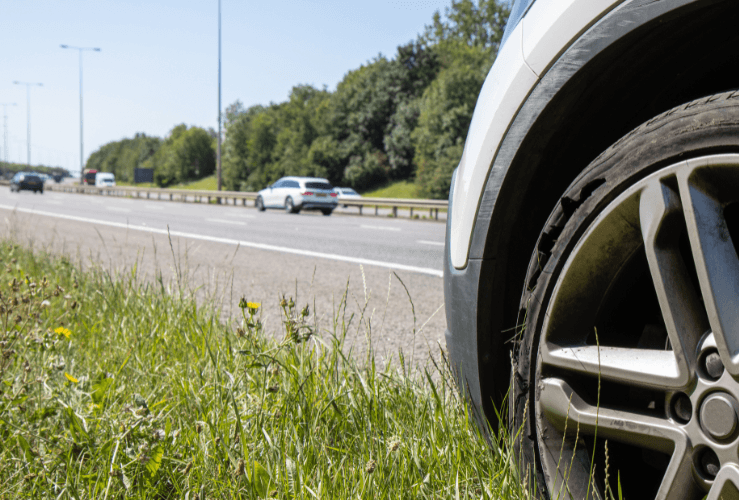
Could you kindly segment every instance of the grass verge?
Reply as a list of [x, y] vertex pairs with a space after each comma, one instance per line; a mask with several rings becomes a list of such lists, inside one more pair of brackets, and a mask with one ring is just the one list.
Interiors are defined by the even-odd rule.
[[527, 496], [512, 466], [504, 433], [487, 446], [442, 372], [441, 377], [409, 368], [401, 355], [397, 364], [378, 371], [371, 354], [359, 363], [344, 351], [343, 338], [350, 321], [340, 303], [331, 324], [320, 328], [308, 306], [301, 308], [289, 298], [282, 299], [283, 330], [278, 336], [266, 336], [259, 318], [259, 305], [242, 301], [241, 321], [223, 325], [213, 304], [198, 305], [193, 297], [166, 287], [161, 280], [155, 284], [138, 282], [134, 273], [115, 277], [97, 268], [83, 273], [63, 258], [31, 253], [9, 242], [0, 242], [0, 311], [2, 356], [0, 360], [0, 498], [323, 498], [522, 498]]
[[408, 181], [398, 181], [382, 188], [367, 192], [362, 193], [363, 196], [368, 197], [386, 198], [407, 199], [421, 198], [418, 194], [418, 188], [415, 183]]

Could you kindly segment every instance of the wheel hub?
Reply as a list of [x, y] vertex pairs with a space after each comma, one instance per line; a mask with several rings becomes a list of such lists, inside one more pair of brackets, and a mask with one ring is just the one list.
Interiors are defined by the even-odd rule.
[[700, 415], [701, 422], [704, 429], [712, 438], [719, 440], [723, 440], [732, 435], [737, 426], [736, 400], [727, 394], [723, 393], [717, 393], [706, 398], [701, 406]]

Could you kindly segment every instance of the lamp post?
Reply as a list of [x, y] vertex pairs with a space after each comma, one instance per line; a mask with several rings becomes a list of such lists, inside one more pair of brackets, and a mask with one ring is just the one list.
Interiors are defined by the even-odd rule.
[[43, 86], [43, 83], [33, 82], [26, 82], [14, 81], [13, 84], [25, 85], [27, 89], [27, 164], [30, 168], [31, 162], [31, 126], [30, 103], [30, 86]]
[[7, 169], [8, 159], [8, 140], [7, 117], [7, 106], [16, 106], [16, 103], [0, 103], [3, 107], [4, 129], [3, 140], [4, 142], [3, 147], [4, 161]]
[[[217, 154], [217, 187], [218, 191], [222, 191], [222, 182], [221, 139], [221, 127], [222, 123], [221, 114], [221, 0], [218, 0], [218, 131]], [[220, 202], [220, 197], [218, 201]]]
[[82, 184], [84, 180], [84, 161], [83, 138], [83, 77], [82, 75], [83, 61], [82, 55], [85, 50], [98, 52], [102, 49], [91, 47], [76, 47], [63, 44], [59, 46], [64, 49], [71, 49], [78, 50], [79, 54], [79, 69], [80, 75], [79, 79], [80, 89], [80, 184]]

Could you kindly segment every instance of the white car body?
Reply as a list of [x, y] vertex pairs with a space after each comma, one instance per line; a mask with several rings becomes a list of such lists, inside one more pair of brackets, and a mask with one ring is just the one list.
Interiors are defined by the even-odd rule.
[[260, 191], [258, 195], [262, 202], [264, 208], [280, 208], [289, 210], [289, 206], [294, 207], [294, 213], [304, 209], [308, 210], [315, 209], [322, 210], [327, 216], [337, 205], [337, 194], [327, 179], [321, 178], [288, 176], [280, 179], [272, 185]]
[[569, 45], [585, 30], [624, 0], [537, 0], [510, 34], [501, 49], [486, 79], [477, 102], [463, 154], [456, 174], [452, 198], [452, 209], [450, 243], [450, 256], [452, 264], [457, 270], [467, 267], [472, 234], [483, 191], [500, 144], [519, 110], [540, 78]]
[[101, 172], [97, 172], [95, 179], [95, 187], [107, 187], [116, 185], [115, 179], [115, 175], [113, 173]]
[[333, 189], [337, 194], [338, 200], [340, 204], [343, 200], [352, 199], [361, 199], [361, 195], [357, 193], [354, 189], [345, 187], [337, 187]]

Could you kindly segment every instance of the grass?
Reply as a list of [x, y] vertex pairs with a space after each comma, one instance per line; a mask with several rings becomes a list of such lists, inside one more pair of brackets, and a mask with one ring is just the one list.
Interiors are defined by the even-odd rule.
[[117, 277], [96, 268], [83, 272], [65, 259], [27, 251], [9, 242], [0, 242], [0, 380], [0, 498], [279, 498], [283, 499], [414, 498], [529, 498], [516, 474], [506, 434], [495, 435], [488, 446], [443, 372], [417, 371], [408, 366], [401, 354], [397, 363], [379, 371], [371, 354], [357, 362], [342, 342], [349, 325], [363, 325], [362, 318], [345, 317], [345, 301], [338, 304], [330, 325], [319, 325], [309, 306], [301, 307], [288, 298], [282, 298], [283, 330], [267, 336], [259, 319], [260, 305], [242, 301], [240, 321], [222, 324], [215, 303], [200, 304], [177, 287], [169, 288], [161, 279], [153, 284], [139, 282], [134, 271]]
[[367, 192], [361, 194], [366, 197], [391, 198], [403, 199], [416, 198], [420, 198], [417, 185], [410, 181], [398, 181], [382, 188]]
[[204, 190], [217, 190], [217, 180], [215, 174], [192, 182], [180, 184], [172, 187], [175, 189]]

